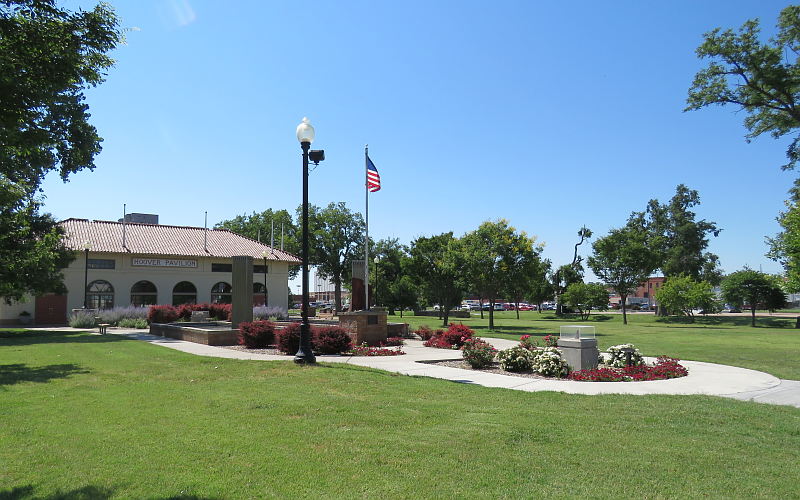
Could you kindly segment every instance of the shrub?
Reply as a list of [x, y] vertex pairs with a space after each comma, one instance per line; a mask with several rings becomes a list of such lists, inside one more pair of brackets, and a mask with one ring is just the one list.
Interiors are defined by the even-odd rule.
[[178, 315], [178, 319], [188, 321], [191, 319], [191, 313], [195, 310], [200, 310], [194, 308], [198, 306], [195, 304], [182, 304], [177, 307]]
[[70, 314], [68, 321], [69, 326], [75, 328], [95, 328], [95, 321], [93, 313], [86, 311], [77, 311]]
[[432, 329], [426, 325], [420, 325], [414, 333], [418, 335], [423, 341], [426, 341], [433, 337], [434, 333]]
[[138, 318], [124, 318], [119, 321], [118, 326], [123, 328], [148, 329], [148, 323], [146, 319]]
[[431, 347], [449, 349], [457, 349], [464, 345], [464, 343], [472, 337], [474, 332], [468, 327], [462, 324], [455, 324], [451, 323], [447, 331], [437, 330], [434, 333], [423, 345], [427, 347]]
[[533, 352], [533, 359], [531, 365], [531, 369], [535, 372], [541, 375], [551, 377], [563, 377], [567, 375], [569, 371], [568, 365], [561, 352], [556, 347], [546, 347]]
[[554, 335], [547, 335], [541, 340], [543, 340], [545, 347], [557, 347], [557, 345], [558, 337]]
[[300, 341], [301, 323], [297, 322], [293, 322], [285, 326], [284, 328], [275, 330], [275, 343], [279, 351], [284, 353], [293, 355], [296, 354], [299, 349]]
[[529, 335], [524, 335], [520, 337], [520, 342], [519, 346], [523, 347], [529, 350], [535, 350], [538, 346], [538, 342]]
[[464, 360], [474, 368], [479, 369], [491, 365], [497, 352], [493, 346], [481, 338], [474, 337], [467, 340], [461, 348]]
[[216, 319], [220, 321], [229, 321], [231, 317], [231, 304], [208, 304], [210, 318]]
[[312, 343], [314, 350], [322, 354], [339, 354], [347, 351], [353, 348], [351, 337], [348, 332], [344, 329], [338, 326], [327, 326], [323, 327], [313, 328]]
[[178, 317], [178, 310], [174, 306], [168, 305], [153, 305], [155, 306], [150, 306], [148, 314], [148, 321], [151, 323], [170, 323], [176, 321]]
[[346, 353], [355, 356], [389, 356], [404, 355], [405, 353], [398, 346], [394, 349], [390, 349], [382, 347], [369, 347], [366, 342], [361, 345], [354, 347]]
[[388, 337], [385, 341], [381, 342], [381, 346], [385, 347], [394, 346], [400, 346], [404, 345], [404, 339], [401, 337]]
[[121, 326], [120, 322], [125, 319], [141, 319], [146, 321], [149, 311], [149, 307], [125, 306], [118, 306], [111, 309], [99, 310], [96, 315], [100, 318], [99, 323], [105, 323], [116, 326]]
[[239, 323], [238, 343], [248, 348], [265, 348], [275, 342], [275, 327], [274, 323], [267, 321], [256, 321], [252, 322], [243, 322]]
[[253, 315], [254, 319], [263, 319], [265, 320], [271, 317], [277, 320], [284, 320], [288, 319], [288, 313], [286, 310], [276, 306], [255, 306], [253, 309]]
[[610, 346], [607, 350], [611, 358], [605, 363], [610, 366], [619, 368], [627, 366], [626, 357], [626, 353], [621, 350], [623, 349], [634, 349], [634, 351], [631, 355], [631, 360], [632, 366], [639, 366], [644, 364], [643, 357], [638, 349], [637, 350], [633, 344], [620, 344], [622, 345]]
[[498, 360], [502, 369], [507, 371], [516, 372], [530, 371], [532, 366], [533, 358], [533, 353], [529, 350], [520, 346], [516, 346], [509, 349], [503, 350], [497, 353]]

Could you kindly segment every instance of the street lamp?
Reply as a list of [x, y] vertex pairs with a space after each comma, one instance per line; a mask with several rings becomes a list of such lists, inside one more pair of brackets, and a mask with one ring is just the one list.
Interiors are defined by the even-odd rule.
[[374, 258], [375, 268], [375, 291], [374, 289], [375, 298], [374, 302], [376, 307], [379, 306], [378, 297], [378, 290], [379, 270], [378, 265], [380, 260], [379, 256], [376, 255]]
[[266, 250], [261, 253], [264, 260], [264, 306], [267, 306], [267, 257], [269, 254]]
[[308, 207], [308, 166], [309, 158], [316, 164], [325, 159], [323, 150], [309, 151], [310, 146], [314, 139], [315, 132], [308, 119], [304, 117], [301, 123], [296, 127], [296, 136], [301, 145], [303, 160], [303, 188], [302, 221], [302, 293], [301, 316], [302, 316], [300, 345], [293, 362], [300, 364], [317, 362], [311, 349], [310, 334], [310, 325], [308, 320], [309, 300], [309, 284], [308, 280], [309, 248]]
[[83, 247], [85, 254], [85, 271], [84, 294], [84, 303], [83, 308], [87, 310], [88, 302], [88, 259], [89, 251], [91, 247], [91, 243], [88, 240], [84, 242]]

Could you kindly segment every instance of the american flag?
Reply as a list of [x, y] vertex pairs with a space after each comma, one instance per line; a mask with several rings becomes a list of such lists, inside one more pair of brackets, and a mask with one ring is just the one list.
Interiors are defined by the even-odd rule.
[[369, 192], [375, 192], [381, 190], [380, 177], [376, 168], [371, 159], [367, 156], [366, 160], [367, 162], [367, 188]]

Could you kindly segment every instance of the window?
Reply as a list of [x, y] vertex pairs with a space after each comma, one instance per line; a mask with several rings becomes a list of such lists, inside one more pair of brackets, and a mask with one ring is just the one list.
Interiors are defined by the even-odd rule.
[[173, 289], [173, 296], [172, 301], [173, 305], [192, 304], [196, 303], [197, 299], [197, 291], [195, 285], [187, 281], [183, 281], [176, 284]]
[[115, 269], [115, 259], [88, 259], [88, 269]]
[[228, 273], [232, 272], [232, 264], [216, 263], [212, 263], [212, 272], [228, 272]]
[[267, 296], [266, 289], [263, 283], [253, 282], [253, 305], [258, 306], [263, 305], [267, 305]]
[[142, 280], [134, 284], [131, 289], [131, 305], [138, 307], [144, 306], [155, 305], [157, 304], [157, 288], [152, 282]]
[[102, 280], [97, 280], [88, 284], [86, 297], [87, 301], [87, 307], [93, 309], [109, 309], [114, 307], [114, 291], [113, 287], [109, 282]]
[[261, 274], [261, 275], [265, 274], [265, 268], [267, 273], [268, 271], [268, 266], [262, 265], [255, 265], [254, 264], [253, 269], [254, 274]]
[[212, 287], [211, 292], [211, 302], [219, 304], [230, 304], [232, 301], [231, 293], [232, 289], [230, 284], [223, 282], [218, 282]]

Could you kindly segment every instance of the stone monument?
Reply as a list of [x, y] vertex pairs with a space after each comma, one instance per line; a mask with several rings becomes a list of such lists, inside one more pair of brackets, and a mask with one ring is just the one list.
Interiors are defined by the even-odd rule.
[[558, 347], [561, 351], [571, 371], [597, 368], [598, 364], [599, 351], [597, 347], [597, 341], [595, 337], [595, 327], [582, 325], [564, 325], [560, 327], [560, 337], [557, 343]]

